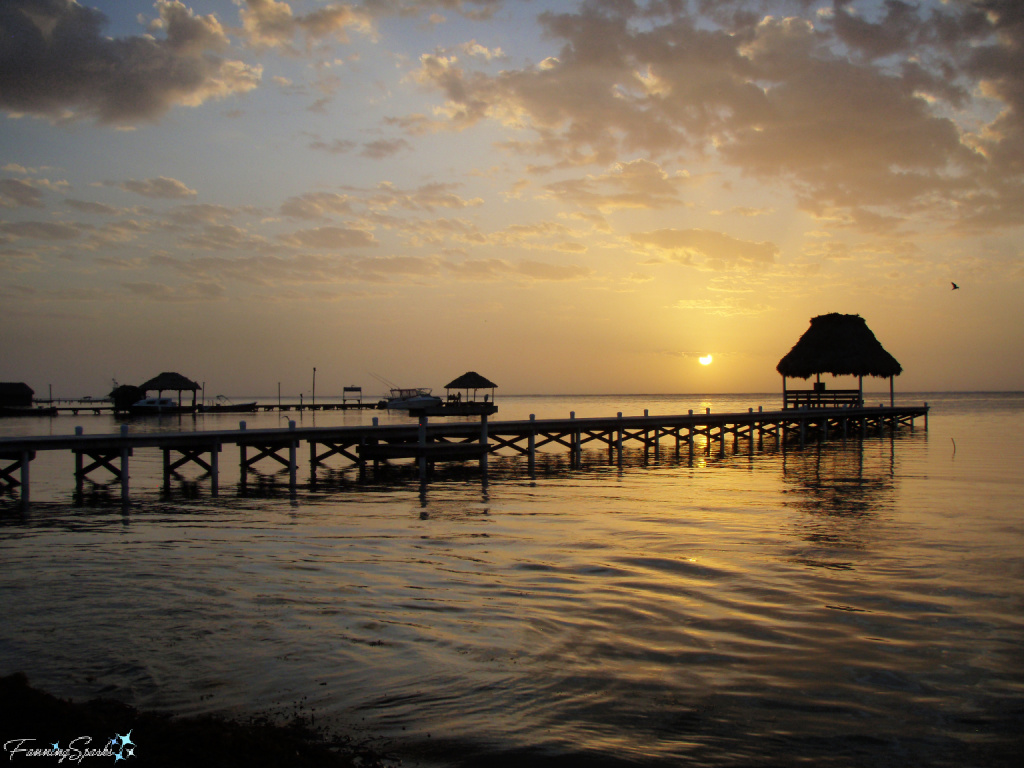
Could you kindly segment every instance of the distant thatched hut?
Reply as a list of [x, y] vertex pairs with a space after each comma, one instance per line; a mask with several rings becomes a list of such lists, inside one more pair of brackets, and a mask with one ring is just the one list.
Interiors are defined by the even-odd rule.
[[[494, 397], [494, 390], [498, 385], [474, 371], [470, 371], [453, 380], [446, 385], [447, 397], [449, 401], [454, 397], [458, 398], [460, 402], [475, 402], [478, 389], [490, 389], [490, 395], [484, 395], [484, 402], [493, 401]], [[466, 394], [465, 400], [462, 399], [460, 390], [464, 390]], [[456, 396], [451, 395], [451, 390], [457, 390]], [[472, 389], [472, 396], [469, 394]]]
[[22, 382], [0, 382], [0, 407], [21, 408], [28, 408], [32, 407], [33, 403], [34, 390], [26, 384]]
[[[852, 404], [852, 394], [857, 392], [857, 404], [863, 404], [863, 377], [868, 376], [890, 379], [890, 404], [893, 404], [893, 377], [902, 374], [902, 367], [896, 359], [885, 350], [860, 316], [831, 313], [812, 318], [810, 327], [777, 365], [777, 370], [783, 377], [784, 407], [805, 404], [833, 405]], [[837, 391], [825, 395], [825, 386], [820, 380], [822, 372], [837, 376], [851, 375], [858, 377], [858, 390]], [[806, 379], [816, 375], [815, 389], [807, 391], [788, 391], [786, 385], [787, 376]]]
[[112, 401], [115, 412], [127, 412], [132, 405], [145, 397], [145, 392], [142, 388], [131, 385], [118, 385], [109, 393], [108, 398]]
[[197, 400], [196, 393], [203, 387], [178, 373], [172, 372], [164, 372], [139, 386], [144, 392], [157, 391], [159, 397], [165, 391], [174, 391], [178, 393], [178, 404], [181, 405], [181, 391], [193, 391], [192, 408], [196, 408]]

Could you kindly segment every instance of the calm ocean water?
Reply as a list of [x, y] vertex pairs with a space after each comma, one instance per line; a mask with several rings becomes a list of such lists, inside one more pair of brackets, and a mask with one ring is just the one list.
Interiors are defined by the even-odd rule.
[[[620, 468], [598, 450], [572, 471], [562, 453], [552, 453], [531, 480], [519, 459], [493, 459], [487, 484], [472, 467], [441, 470], [423, 494], [411, 471], [360, 479], [341, 462], [293, 499], [272, 466], [240, 496], [233, 453], [225, 449], [220, 497], [193, 470], [162, 497], [159, 454], [139, 451], [132, 461], [132, 509], [122, 515], [116, 487], [97, 487], [74, 504], [71, 454], [40, 455], [33, 464], [33, 510], [23, 517], [10, 494], [0, 499], [0, 674], [22, 670], [42, 689], [75, 699], [111, 694], [137, 706], [183, 713], [313, 715], [319, 725], [373, 739], [411, 765], [518, 765], [571, 760], [586, 765], [1017, 766], [1024, 719], [1024, 394], [897, 394], [898, 403], [931, 404], [929, 428], [781, 452], [769, 439], [761, 451], [677, 458], [667, 442], [657, 461], [632, 451]], [[778, 394], [500, 398], [497, 419], [611, 415], [777, 407]], [[0, 421], [0, 434], [114, 432], [111, 416]], [[245, 414], [249, 427], [358, 423], [383, 413]], [[133, 429], [217, 429], [237, 427], [238, 415], [135, 422]]]

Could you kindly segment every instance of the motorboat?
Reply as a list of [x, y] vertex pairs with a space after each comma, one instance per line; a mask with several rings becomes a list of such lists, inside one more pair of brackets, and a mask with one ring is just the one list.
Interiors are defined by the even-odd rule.
[[191, 413], [195, 411], [195, 406], [183, 405], [168, 397], [147, 397], [132, 404], [129, 408], [129, 412], [136, 415], [159, 414], [170, 414]]
[[257, 402], [234, 403], [230, 399], [223, 395], [218, 395], [214, 403], [200, 406], [200, 410], [204, 412], [223, 413], [249, 413], [257, 411]]
[[431, 388], [392, 388], [384, 406], [388, 410], [399, 410], [418, 411], [442, 405], [443, 401], [440, 397], [433, 395]]

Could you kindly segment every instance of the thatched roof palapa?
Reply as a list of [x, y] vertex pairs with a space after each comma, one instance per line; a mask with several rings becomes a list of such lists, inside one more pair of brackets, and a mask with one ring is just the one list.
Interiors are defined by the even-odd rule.
[[481, 375], [473, 371], [469, 371], [446, 385], [446, 389], [481, 389], [488, 388], [492, 389], [497, 387], [497, 385]]
[[861, 377], [867, 376], [888, 378], [902, 374], [902, 368], [898, 361], [882, 347], [861, 316], [831, 313], [812, 318], [810, 327], [787, 354], [778, 362], [777, 371], [784, 377], [807, 378], [825, 373], [835, 376], [849, 375]]
[[164, 372], [159, 375], [151, 379], [139, 386], [143, 391], [197, 391], [201, 389], [201, 386], [180, 374], [173, 372]]
[[[466, 402], [475, 402], [478, 389], [491, 389], [491, 394], [484, 396], [484, 402], [494, 399], [494, 389], [498, 386], [488, 379], [473, 371], [469, 371], [450, 382], [446, 386], [446, 390], [456, 389], [457, 390], [465, 390], [466, 396]], [[461, 393], [454, 396], [449, 394], [448, 400], [457, 399], [461, 402]], [[470, 396], [470, 390], [472, 390], [472, 396]]]

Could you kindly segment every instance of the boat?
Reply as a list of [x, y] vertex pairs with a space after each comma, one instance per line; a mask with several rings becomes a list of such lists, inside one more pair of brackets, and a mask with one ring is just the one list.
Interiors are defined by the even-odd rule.
[[199, 410], [202, 412], [225, 413], [247, 413], [256, 412], [257, 408], [257, 402], [233, 403], [230, 399], [223, 395], [218, 395], [214, 404], [200, 406]]
[[170, 397], [147, 397], [132, 404], [129, 408], [129, 413], [136, 415], [163, 414], [174, 414], [191, 413], [196, 410], [196, 406], [186, 405], [181, 405]]
[[44, 416], [54, 416], [58, 414], [57, 407], [39, 406], [32, 407], [28, 406], [21, 407], [17, 406], [2, 406], [0, 409], [0, 417], [16, 417], [33, 416], [37, 417]]
[[443, 401], [440, 397], [433, 395], [431, 388], [391, 388], [389, 397], [384, 402], [384, 408], [391, 410], [421, 411], [430, 408], [442, 405]]

